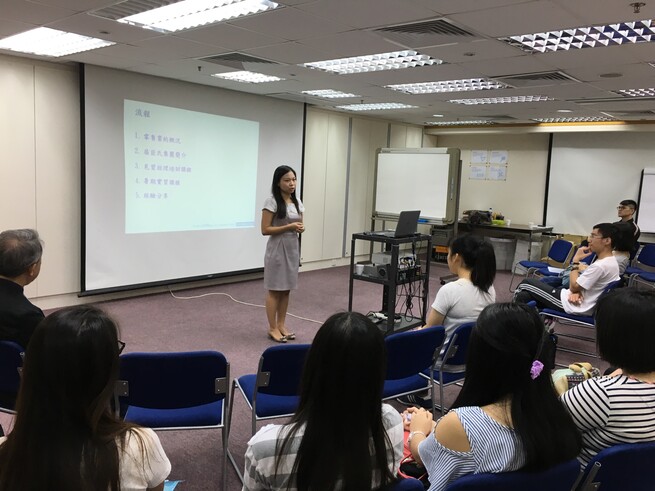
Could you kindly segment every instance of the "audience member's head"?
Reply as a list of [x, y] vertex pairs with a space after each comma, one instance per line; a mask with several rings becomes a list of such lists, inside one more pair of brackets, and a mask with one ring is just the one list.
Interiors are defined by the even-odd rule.
[[119, 368], [119, 344], [117, 326], [103, 311], [91, 306], [77, 306], [62, 309], [51, 314], [37, 327], [25, 355], [21, 384], [16, 407], [17, 413], [14, 428], [7, 441], [0, 448], [0, 489], [117, 489], [118, 479], [119, 455], [115, 441], [131, 425], [117, 420], [112, 416], [110, 405]]
[[631, 219], [637, 210], [637, 205], [636, 201], [629, 199], [625, 200], [622, 200], [617, 207], [618, 217], [625, 221]]
[[617, 239], [618, 234], [618, 230], [616, 225], [609, 223], [601, 223], [594, 225], [592, 233], [589, 237], [589, 245], [594, 253], [598, 253], [604, 250], [612, 250], [614, 247], [614, 243]]
[[618, 222], [614, 224], [617, 230], [613, 244], [614, 250], [622, 252], [630, 252], [634, 249], [635, 239], [634, 228], [630, 223], [622, 222]]
[[597, 304], [595, 316], [596, 333], [599, 355], [612, 366], [620, 367], [626, 374], [639, 374], [655, 372], [655, 329], [653, 325], [655, 318], [655, 290], [639, 290], [635, 288], [619, 288], [600, 298]]
[[[386, 350], [382, 333], [365, 315], [351, 312], [333, 314], [317, 332], [308, 354], [302, 377], [299, 407], [292, 421], [292, 429], [284, 440], [278, 453], [278, 464], [285, 454], [285, 447], [290, 444], [296, 431], [304, 424], [305, 428], [294, 465], [298, 489], [316, 489], [318, 484], [320, 489], [333, 489], [325, 483], [347, 482], [347, 489], [370, 489], [373, 474], [381, 475], [384, 483], [392, 480], [387, 463], [386, 446], [387, 437], [383, 426], [381, 400], [386, 368]], [[370, 445], [372, 438], [375, 451], [375, 463], [372, 463]]]
[[544, 468], [568, 458], [574, 458], [580, 450], [580, 437], [570, 417], [557, 399], [550, 375], [553, 344], [534, 308], [515, 303], [498, 303], [487, 306], [481, 313], [471, 334], [468, 354], [466, 379], [454, 407], [490, 405], [505, 401], [510, 408], [512, 423], [523, 445], [526, 456], [526, 469]]
[[0, 276], [10, 279], [20, 279], [17, 282], [24, 286], [28, 284], [36, 278], [39, 274], [43, 247], [37, 231], [30, 229], [20, 229], [16, 230], [7, 230], [0, 233]]
[[496, 263], [495, 254], [492, 245], [481, 237], [468, 234], [455, 238], [449, 245], [448, 263], [450, 268], [453, 273], [457, 274], [457, 267], [463, 267], [471, 272], [471, 282], [486, 293], [492, 285], [496, 274]]

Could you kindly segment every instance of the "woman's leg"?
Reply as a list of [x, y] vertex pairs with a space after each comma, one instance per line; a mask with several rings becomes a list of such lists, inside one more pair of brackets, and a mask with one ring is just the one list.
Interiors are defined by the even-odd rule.
[[290, 294], [290, 291], [279, 291], [278, 294], [279, 294], [276, 315], [277, 324], [276, 325], [278, 330], [282, 335], [287, 336], [289, 333], [286, 328], [285, 324]]
[[[279, 341], [284, 337], [278, 328], [278, 313], [281, 296], [280, 294], [284, 292], [269, 290], [268, 289], [265, 303], [267, 319], [269, 324], [269, 334], [274, 340]], [[287, 300], [288, 302], [288, 295]]]

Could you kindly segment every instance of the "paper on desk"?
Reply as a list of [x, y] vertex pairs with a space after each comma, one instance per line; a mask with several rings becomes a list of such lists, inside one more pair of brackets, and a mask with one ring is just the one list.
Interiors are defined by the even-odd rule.
[[548, 270], [549, 272], [559, 274], [563, 272], [565, 270], [561, 268], [551, 267], [549, 265]]

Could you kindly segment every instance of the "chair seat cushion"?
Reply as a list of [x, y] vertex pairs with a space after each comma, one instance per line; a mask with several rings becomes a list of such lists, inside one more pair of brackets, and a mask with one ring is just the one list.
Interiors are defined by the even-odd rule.
[[[262, 387], [257, 395], [256, 416], [262, 418], [274, 416], [280, 416], [292, 414], [296, 411], [300, 399], [298, 395], [287, 396], [271, 395], [262, 392]], [[256, 387], [256, 374], [249, 374], [238, 378], [237, 383], [251, 407], [253, 406], [253, 397]]]
[[223, 400], [219, 400], [211, 403], [187, 408], [165, 409], [153, 409], [134, 406], [129, 406], [125, 415], [125, 420], [147, 427], [154, 428], [186, 427], [197, 426], [219, 426], [223, 424], [222, 418], [223, 412]]
[[425, 378], [417, 374], [406, 378], [385, 381], [383, 391], [383, 399], [387, 399], [396, 396], [422, 390], [429, 388], [429, 383]]
[[640, 278], [646, 280], [646, 281], [655, 282], [655, 272], [650, 272], [643, 271], [636, 273]]
[[547, 268], [540, 268], [537, 270], [537, 274], [544, 276], [551, 277], [555, 277], [559, 276], [559, 272], [555, 272], [551, 271], [546, 267]]
[[544, 314], [551, 316], [558, 317], [571, 320], [589, 324], [592, 325], [594, 324], [594, 320], [593, 316], [582, 316], [571, 314], [566, 313], [561, 311], [546, 308], [541, 311]]
[[[443, 377], [444, 386], [463, 380], [465, 377], [465, 372], [452, 373], [444, 372]], [[434, 374], [434, 379], [436, 384], [439, 384], [439, 371], [435, 369]], [[429, 370], [425, 370], [422, 372], [424, 376], [429, 378], [430, 374]]]
[[544, 262], [538, 261], [519, 261], [519, 265], [527, 269], [531, 269], [533, 268], [535, 269], [548, 268], [549, 264]]

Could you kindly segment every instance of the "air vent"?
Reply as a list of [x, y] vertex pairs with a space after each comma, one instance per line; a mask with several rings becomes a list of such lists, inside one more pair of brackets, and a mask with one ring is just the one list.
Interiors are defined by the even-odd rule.
[[88, 13], [91, 15], [112, 20], [120, 19], [128, 16], [137, 14], [175, 3], [181, 0], [128, 0]]
[[198, 59], [200, 61], [206, 62], [238, 69], [246, 69], [245, 64], [278, 64], [278, 63], [268, 60], [236, 52], [227, 53]]
[[517, 118], [507, 115], [491, 115], [487, 116], [481, 116], [477, 118], [480, 119], [492, 121], [505, 121], [516, 120]]
[[417, 48], [472, 41], [477, 39], [481, 39], [480, 36], [459, 27], [449, 20], [444, 18], [436, 19], [414, 23], [395, 25], [374, 29], [371, 31], [381, 35], [385, 39], [409, 48]]
[[561, 71], [550, 71], [546, 72], [539, 72], [519, 74], [492, 77], [493, 79], [518, 88], [523, 87], [536, 87], [557, 85], [574, 82], [576, 83], [580, 83], [580, 81]]

